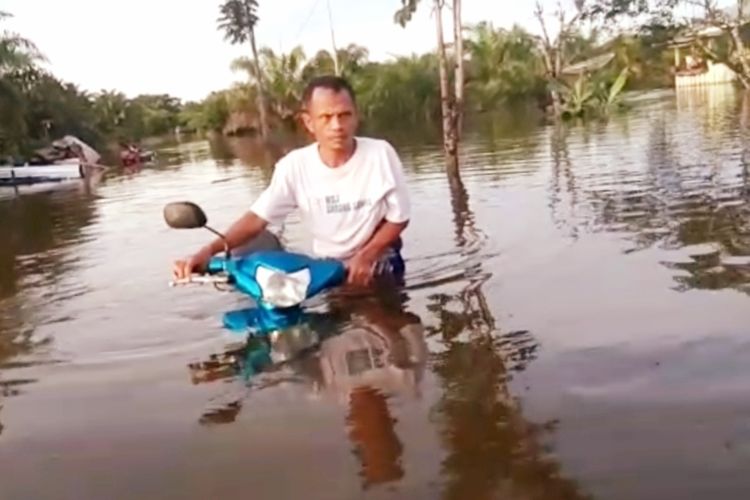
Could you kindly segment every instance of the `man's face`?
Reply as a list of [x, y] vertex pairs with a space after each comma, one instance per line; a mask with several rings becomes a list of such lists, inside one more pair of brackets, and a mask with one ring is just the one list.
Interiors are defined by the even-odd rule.
[[344, 88], [340, 91], [319, 87], [314, 90], [307, 109], [303, 115], [303, 119], [306, 127], [320, 145], [326, 148], [334, 150], [343, 150], [349, 146], [358, 126], [358, 120], [356, 108], [348, 92]]

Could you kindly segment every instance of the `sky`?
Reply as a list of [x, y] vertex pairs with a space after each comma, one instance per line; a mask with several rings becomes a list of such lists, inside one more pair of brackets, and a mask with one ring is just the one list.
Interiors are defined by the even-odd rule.
[[[143, 93], [166, 93], [188, 100], [200, 100], [212, 91], [224, 89], [246, 77], [230, 70], [230, 62], [239, 55], [248, 55], [250, 46], [232, 46], [215, 27], [220, 0], [130, 0], [126, 2], [109, 0], [0, 0], [0, 10], [13, 14], [6, 27], [34, 41], [49, 61], [45, 66], [59, 78], [72, 82], [89, 91], [118, 90], [131, 97]], [[354, 43], [368, 47], [371, 60], [385, 60], [394, 56], [428, 52], [435, 47], [434, 19], [428, 6], [432, 3], [424, 0], [412, 22], [405, 29], [393, 23], [393, 15], [401, 0], [259, 0], [259, 22], [256, 35], [259, 46], [268, 46], [277, 51], [288, 51], [296, 45], [301, 45], [309, 57], [322, 48], [331, 49], [331, 39], [327, 4], [330, 3], [336, 46], [341, 47]], [[464, 25], [486, 20], [499, 27], [509, 27], [516, 22], [536, 32], [539, 25], [533, 17], [533, 0], [464, 0]]]

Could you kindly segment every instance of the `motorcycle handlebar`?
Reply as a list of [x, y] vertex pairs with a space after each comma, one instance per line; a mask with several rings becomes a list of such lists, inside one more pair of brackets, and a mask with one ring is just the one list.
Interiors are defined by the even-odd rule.
[[229, 283], [229, 276], [198, 274], [194, 274], [189, 277], [170, 281], [168, 286], [172, 287], [193, 284], [225, 284]]

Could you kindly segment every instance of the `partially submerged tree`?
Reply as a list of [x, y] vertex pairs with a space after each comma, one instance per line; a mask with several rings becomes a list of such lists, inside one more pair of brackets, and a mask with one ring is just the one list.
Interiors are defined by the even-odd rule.
[[264, 83], [259, 65], [259, 61], [255, 38], [255, 27], [259, 19], [256, 12], [258, 7], [258, 0], [225, 0], [220, 9], [220, 16], [217, 21], [219, 29], [225, 33], [225, 39], [235, 44], [250, 42], [253, 56], [253, 60], [256, 67], [258, 94], [258, 106], [260, 119], [261, 135], [266, 138], [268, 131]]
[[534, 14], [540, 25], [543, 34], [539, 39], [540, 49], [544, 64], [547, 83], [552, 106], [555, 115], [560, 116], [563, 111], [563, 104], [558, 85], [561, 79], [564, 69], [576, 54], [571, 54], [568, 50], [568, 43], [578, 32], [578, 25], [584, 14], [584, 0], [576, 0], [574, 13], [568, 14], [559, 1], [554, 16], [559, 25], [556, 36], [552, 36], [548, 27], [543, 6], [541, 2], [537, 0]]
[[[458, 176], [458, 147], [460, 140], [463, 118], [464, 80], [463, 41], [461, 15], [461, 0], [451, 0], [451, 6], [453, 14], [453, 47], [454, 57], [452, 63], [448, 58], [444, 33], [442, 12], [446, 5], [446, 0], [433, 0], [436, 23], [437, 46], [439, 65], [439, 78], [441, 93], [441, 106], [443, 129], [443, 142], [447, 165], [451, 178]], [[403, 6], [394, 14], [394, 20], [403, 27], [410, 21], [418, 6], [420, 0], [401, 0]], [[454, 89], [449, 88], [451, 79], [454, 83]]]

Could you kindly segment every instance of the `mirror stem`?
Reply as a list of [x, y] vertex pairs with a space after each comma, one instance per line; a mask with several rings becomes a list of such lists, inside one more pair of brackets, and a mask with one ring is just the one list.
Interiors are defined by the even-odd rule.
[[226, 258], [230, 258], [231, 254], [228, 243], [224, 235], [207, 225], [206, 224], [205, 228], [219, 237], [222, 241], [224, 245], [225, 253]]

